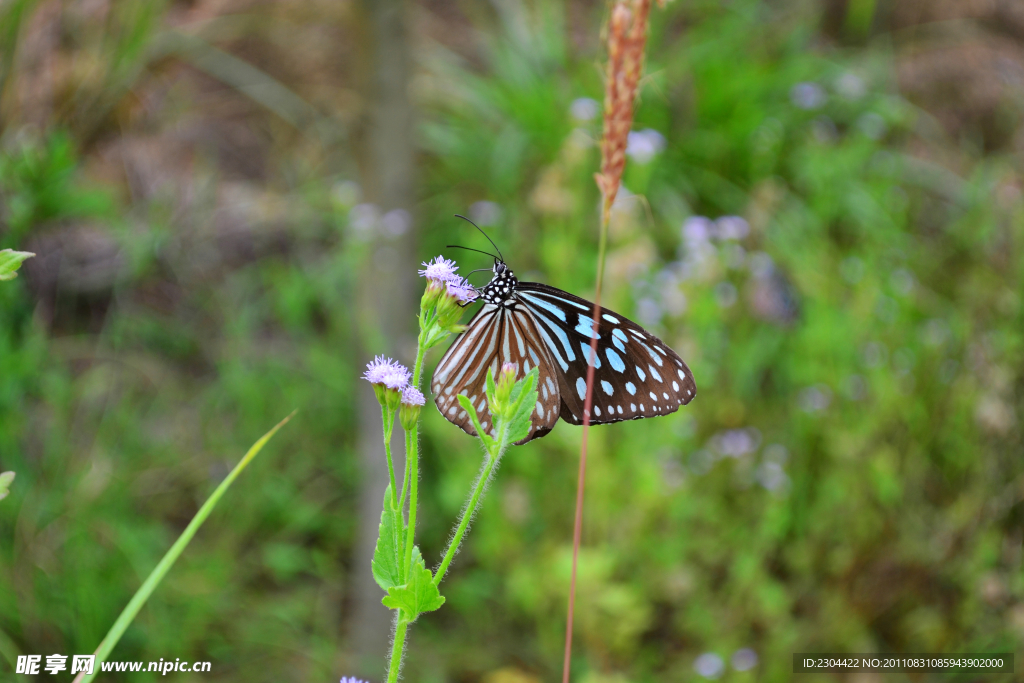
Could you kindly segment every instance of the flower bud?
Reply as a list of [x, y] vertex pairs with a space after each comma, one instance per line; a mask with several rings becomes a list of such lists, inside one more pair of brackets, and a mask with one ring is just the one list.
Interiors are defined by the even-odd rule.
[[425, 404], [425, 399], [422, 393], [416, 388], [412, 386], [408, 386], [402, 391], [399, 412], [399, 416], [403, 429], [408, 431], [414, 428], [418, 421], [422, 406]]
[[505, 413], [511, 403], [511, 395], [518, 372], [518, 364], [506, 362], [502, 366], [496, 378], [494, 377], [493, 392], [487, 391], [492, 415], [499, 417], [505, 417]]
[[460, 331], [458, 322], [462, 316], [464, 306], [475, 301], [478, 296], [476, 289], [467, 281], [460, 278], [446, 283], [445, 291], [439, 298], [437, 304], [437, 322], [442, 329], [448, 332], [456, 332]]
[[439, 298], [445, 291], [447, 282], [461, 280], [456, 273], [458, 268], [453, 261], [446, 259], [442, 256], [438, 256], [429, 262], [423, 262], [424, 269], [418, 271], [420, 275], [429, 281], [421, 300], [421, 312], [427, 312], [437, 303]]
[[386, 359], [382, 356], [377, 356], [372, 363], [367, 364], [367, 370], [362, 377], [372, 384], [379, 403], [392, 411], [396, 410], [401, 400], [401, 391], [408, 385], [411, 375], [407, 368], [389, 358]]

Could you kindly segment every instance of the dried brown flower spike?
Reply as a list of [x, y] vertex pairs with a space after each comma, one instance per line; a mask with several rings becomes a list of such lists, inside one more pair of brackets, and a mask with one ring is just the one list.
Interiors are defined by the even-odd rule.
[[608, 47], [608, 59], [604, 108], [603, 133], [601, 145], [601, 171], [594, 177], [603, 196], [603, 220], [607, 222], [607, 216], [619, 188], [625, 164], [625, 157], [628, 135], [632, 125], [634, 103], [643, 66], [649, 14], [651, 5], [650, 0], [619, 0], [613, 7], [609, 24]]

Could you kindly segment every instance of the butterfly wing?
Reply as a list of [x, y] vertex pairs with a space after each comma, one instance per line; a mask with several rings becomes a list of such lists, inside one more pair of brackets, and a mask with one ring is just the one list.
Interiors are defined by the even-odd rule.
[[[691, 401], [696, 394], [696, 386], [691, 372], [683, 360], [658, 338], [618, 313], [602, 308], [599, 315], [597, 355], [595, 360], [592, 425], [670, 414]], [[530, 311], [558, 369], [562, 404], [559, 415], [570, 424], [582, 424], [590, 346], [593, 335], [593, 303], [545, 284], [519, 282], [516, 288], [517, 299]]]
[[538, 400], [531, 417], [531, 431], [519, 444], [544, 436], [552, 429], [559, 416], [561, 403], [556, 369], [532, 317], [524, 310], [511, 310], [488, 303], [481, 308], [441, 359], [432, 377], [431, 388], [437, 408], [445, 418], [472, 436], [477, 435], [473, 422], [455, 397], [460, 394], [467, 395], [476, 409], [482, 428], [494, 435], [493, 419], [487, 405], [485, 387], [488, 367], [497, 376], [502, 365], [507, 362], [515, 364], [519, 378], [535, 366], [539, 369]]

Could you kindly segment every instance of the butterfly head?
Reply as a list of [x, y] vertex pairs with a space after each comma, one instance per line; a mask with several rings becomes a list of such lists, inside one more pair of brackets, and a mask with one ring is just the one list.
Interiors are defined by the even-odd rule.
[[513, 273], [503, 261], [495, 260], [492, 279], [482, 290], [483, 299], [488, 303], [500, 305], [512, 300], [517, 281]]

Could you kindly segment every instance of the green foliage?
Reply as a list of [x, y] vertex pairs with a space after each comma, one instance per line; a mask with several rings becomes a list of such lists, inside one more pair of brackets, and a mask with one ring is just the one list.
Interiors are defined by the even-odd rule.
[[253, 445], [203, 504], [178, 538], [148, 575], [101, 641], [95, 651], [96, 661], [92, 672], [82, 678], [82, 683], [89, 683], [99, 672], [101, 663], [107, 660], [126, 630], [134, 620], [151, 595], [161, 583], [194, 537], [196, 533], [213, 511], [220, 499], [235, 480], [276, 433], [283, 426], [292, 418], [294, 411], [260, 438]]
[[372, 569], [374, 578], [380, 587], [385, 591], [404, 584], [402, 566], [404, 555], [401, 539], [405, 538], [406, 526], [401, 512], [395, 509], [390, 483], [385, 493], [378, 539], [372, 561]]
[[15, 478], [16, 474], [12, 471], [8, 471], [0, 473], [0, 500], [8, 496], [10, 492], [9, 489]]
[[0, 151], [0, 199], [3, 207], [0, 216], [7, 229], [0, 238], [0, 244], [18, 245], [34, 225], [67, 218], [92, 218], [112, 215], [113, 203], [110, 193], [100, 188], [82, 186], [78, 180], [78, 159], [72, 139], [66, 132], [56, 132], [49, 135], [41, 142], [29, 139], [18, 145]]
[[[666, 147], [646, 163], [627, 162], [625, 195], [613, 217], [604, 301], [661, 337], [688, 361], [700, 389], [694, 403], [672, 416], [592, 429], [578, 592], [574, 673], [585, 682], [698, 680], [692, 663], [703, 652], [724, 658], [723, 680], [789, 681], [792, 651], [1019, 651], [1024, 638], [1024, 581], [1020, 569], [1024, 328], [1024, 215], [1020, 153], [949, 132], [939, 124], [968, 116], [973, 97], [957, 97], [943, 118], [903, 97], [896, 79], [929, 69], [898, 70], [896, 60], [927, 55], [885, 35], [855, 48], [823, 36], [816, 5], [742, 1], [674, 3], [652, 13], [651, 44], [635, 128], [661, 131]], [[298, 405], [302, 428], [277, 435], [288, 458], [254, 462], [215, 534], [200, 534], [119, 642], [118, 658], [213, 660], [208, 680], [328, 680], [351, 674], [351, 617], [359, 518], [359, 371], [375, 335], [358, 306], [361, 265], [379, 257], [347, 215], [357, 199], [342, 199], [349, 159], [327, 163], [281, 131], [284, 125], [216, 92], [246, 135], [274, 141], [268, 152], [237, 144], [208, 98], [191, 95], [169, 64], [132, 95], [169, 118], [104, 127], [102, 142], [34, 142], [31, 160], [10, 127], [4, 140], [0, 247], [18, 248], [54, 220], [112, 214], [121, 246], [137, 266], [112, 292], [32, 298], [25, 276], [0, 286], [0, 469], [19, 473], [0, 509], [0, 586], [0, 653], [91, 652], [141, 581], [227, 471], [231, 445]], [[421, 107], [416, 259], [458, 255], [463, 272], [489, 265], [486, 258], [445, 251], [448, 243], [487, 248], [482, 236], [450, 216], [484, 200], [496, 204], [488, 229], [518, 275], [589, 296], [593, 288], [598, 196], [593, 181], [601, 121], [572, 117], [575, 98], [602, 100], [597, 35], [605, 7], [543, 3], [473, 5], [473, 27], [451, 32], [464, 56], [423, 40], [414, 90]], [[562, 423], [550, 435], [507, 453], [444, 584], [445, 610], [417, 624], [405, 665], [408, 680], [500, 680], [511, 666], [521, 678], [556, 679], [561, 668], [580, 430]], [[445, 421], [428, 402], [422, 413], [419, 547], [427, 559], [441, 555], [480, 463], [478, 444]], [[83, 168], [110, 168], [107, 143], [141, 139], [154, 148], [165, 189], [180, 174], [183, 200], [166, 190], [138, 198], [120, 183], [105, 195], [132, 197], [122, 205], [79, 199]], [[751, 228], [745, 238], [688, 242], [681, 229], [689, 218], [741, 215]], [[208, 140], [182, 170], [156, 136], [168, 128]], [[323, 93], [334, 72], [294, 69], [269, 57], [258, 65], [297, 88], [307, 72]], [[222, 33], [244, 33], [244, 57], [265, 47], [248, 16]], [[793, 102], [795, 85], [818, 86], [825, 99], [807, 110]], [[749, 646], [760, 660], [751, 673], [732, 670], [730, 656]], [[84, 327], [70, 314], [107, 304], [101, 329]], [[231, 190], [252, 213], [215, 202]], [[258, 172], [246, 174], [232, 165], [256, 155]], [[278, 43], [299, 18], [268, 31]], [[56, 302], [58, 329], [47, 325], [47, 305]], [[68, 88], [92, 101], [96, 85]], [[78, 148], [89, 166], [65, 161]]]
[[412, 564], [409, 569], [408, 581], [400, 586], [392, 586], [387, 589], [388, 595], [382, 599], [382, 603], [390, 609], [400, 610], [405, 621], [410, 623], [416, 620], [421, 613], [438, 610], [445, 602], [445, 598], [441, 596], [437, 587], [433, 581], [433, 575], [426, 567], [418, 547], [414, 547]]
[[32, 252], [21, 252], [8, 249], [0, 250], [0, 281], [11, 280], [17, 277], [17, 270], [24, 261], [34, 256]]

